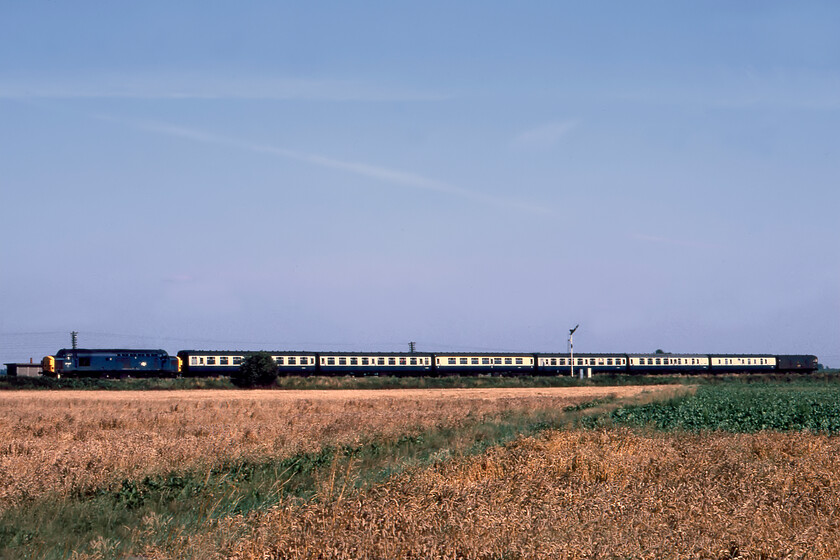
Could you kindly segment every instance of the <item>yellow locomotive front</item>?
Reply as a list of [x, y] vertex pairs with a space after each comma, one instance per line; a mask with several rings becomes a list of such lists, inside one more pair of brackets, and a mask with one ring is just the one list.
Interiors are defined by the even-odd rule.
[[45, 356], [41, 361], [42, 371], [44, 375], [54, 376], [56, 375], [55, 360], [54, 356]]

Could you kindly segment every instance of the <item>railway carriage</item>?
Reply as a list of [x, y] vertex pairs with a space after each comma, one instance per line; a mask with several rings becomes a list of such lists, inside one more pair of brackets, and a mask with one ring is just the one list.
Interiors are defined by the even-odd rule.
[[573, 371], [576, 376], [582, 371], [586, 374], [623, 373], [627, 372], [627, 356], [623, 354], [595, 354], [589, 353], [575, 354], [572, 358], [571, 354], [536, 354], [536, 375], [570, 375]]
[[509, 353], [443, 353], [434, 355], [436, 372], [441, 376], [460, 375], [468, 376], [485, 374], [494, 375], [533, 375], [535, 364], [535, 354]]
[[709, 356], [712, 372], [718, 374], [759, 373], [771, 373], [777, 370], [777, 360], [775, 356], [769, 355], [760, 355], [718, 354]]
[[[215, 351], [183, 350], [178, 352], [178, 356], [182, 361], [185, 375], [194, 376], [211, 376], [230, 375], [238, 371], [244, 359], [259, 352], [256, 351]], [[282, 351], [280, 352], [269, 352], [277, 365], [278, 369], [278, 375], [284, 376], [293, 375], [315, 375], [317, 370], [317, 354], [313, 352]]]
[[317, 368], [320, 375], [369, 375], [422, 376], [431, 374], [433, 369], [432, 354], [422, 353], [407, 353], [359, 352], [319, 352]]
[[667, 354], [659, 353], [657, 354], [628, 354], [628, 372], [632, 374], [643, 374], [647, 375], [664, 374], [700, 374], [709, 372], [710, 368], [709, 355], [691, 354]]
[[781, 355], [776, 357], [776, 367], [779, 372], [811, 372], [817, 370], [819, 366], [817, 357], [813, 355]]

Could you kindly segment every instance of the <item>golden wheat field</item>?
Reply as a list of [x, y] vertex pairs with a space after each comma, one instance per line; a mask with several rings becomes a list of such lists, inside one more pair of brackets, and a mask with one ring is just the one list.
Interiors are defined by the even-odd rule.
[[[840, 558], [840, 439], [803, 434], [758, 433], [749, 435], [715, 434], [696, 435], [640, 434], [624, 430], [552, 432], [489, 450], [482, 455], [403, 474], [360, 495], [276, 508], [263, 514], [229, 521], [226, 531], [234, 535], [238, 523], [249, 536], [230, 542], [222, 556], [244, 560], [275, 558], [478, 558], [705, 558], [709, 559]], [[202, 548], [201, 538], [188, 546]]]
[[351, 444], [377, 439], [385, 439], [438, 426], [453, 426], [510, 411], [561, 408], [604, 396], [626, 397], [645, 392], [673, 392], [677, 387], [585, 387], [525, 389], [434, 389], [358, 391], [174, 391], [168, 392], [48, 391], [0, 393], [0, 510], [48, 494], [65, 496], [75, 491], [97, 488], [116, 480], [140, 477], [151, 473], [208, 468], [223, 461], [238, 458], [261, 460], [314, 451], [326, 445]]

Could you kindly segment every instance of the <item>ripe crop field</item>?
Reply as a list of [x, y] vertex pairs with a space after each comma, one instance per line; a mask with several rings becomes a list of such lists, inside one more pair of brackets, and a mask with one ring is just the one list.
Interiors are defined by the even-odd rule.
[[232, 547], [231, 556], [238, 558], [317, 558], [323, 550], [331, 558], [837, 558], [840, 554], [840, 475], [837, 471], [840, 439], [800, 434], [636, 434], [624, 428], [604, 431], [553, 431], [472, 457], [397, 477], [357, 498], [343, 498], [275, 509], [251, 522], [250, 534]]
[[69, 391], [56, 392], [0, 393], [0, 433], [5, 434], [0, 444], [0, 510], [48, 493], [62, 496], [95, 489], [111, 481], [185, 469], [206, 469], [231, 460], [259, 461], [317, 451], [327, 445], [352, 445], [417, 433], [435, 426], [453, 426], [518, 410], [560, 409], [607, 395], [632, 396], [648, 389], [636, 387], [597, 388], [583, 387], [555, 389], [460, 389], [381, 391], [208, 391], [139, 392]]
[[343, 391], [174, 391], [168, 392], [28, 391], [0, 394], [0, 468], [0, 558], [310, 558], [838, 558], [840, 549], [840, 438], [833, 435], [839, 419], [840, 384], [825, 381], [800, 385], [785, 383], [597, 387]]
[[317, 495], [330, 468], [357, 468], [361, 456], [379, 479], [415, 463], [512, 438], [535, 425], [548, 425], [563, 415], [565, 410], [599, 399], [629, 398], [658, 392], [673, 395], [685, 387], [611, 387], [341, 391], [179, 391], [157, 392], [53, 391], [7, 392], [0, 395], [0, 526], [0, 557], [62, 558], [95, 545], [99, 536], [123, 551], [154, 540], [128, 531], [146, 519], [166, 519], [169, 523], [157, 533], [167, 546], [179, 541], [170, 535], [205, 529], [204, 522], [269, 506], [285, 498]]

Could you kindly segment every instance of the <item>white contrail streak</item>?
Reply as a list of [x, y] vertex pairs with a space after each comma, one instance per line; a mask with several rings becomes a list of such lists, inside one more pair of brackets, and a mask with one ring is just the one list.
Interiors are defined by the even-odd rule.
[[97, 118], [130, 126], [134, 128], [211, 144], [224, 145], [253, 152], [269, 154], [321, 167], [339, 170], [397, 185], [431, 191], [472, 200], [488, 205], [538, 214], [547, 214], [551, 211], [544, 207], [508, 198], [490, 195], [456, 186], [418, 175], [371, 164], [340, 160], [317, 154], [308, 153], [275, 146], [254, 143], [161, 122], [135, 122], [99, 115]]

